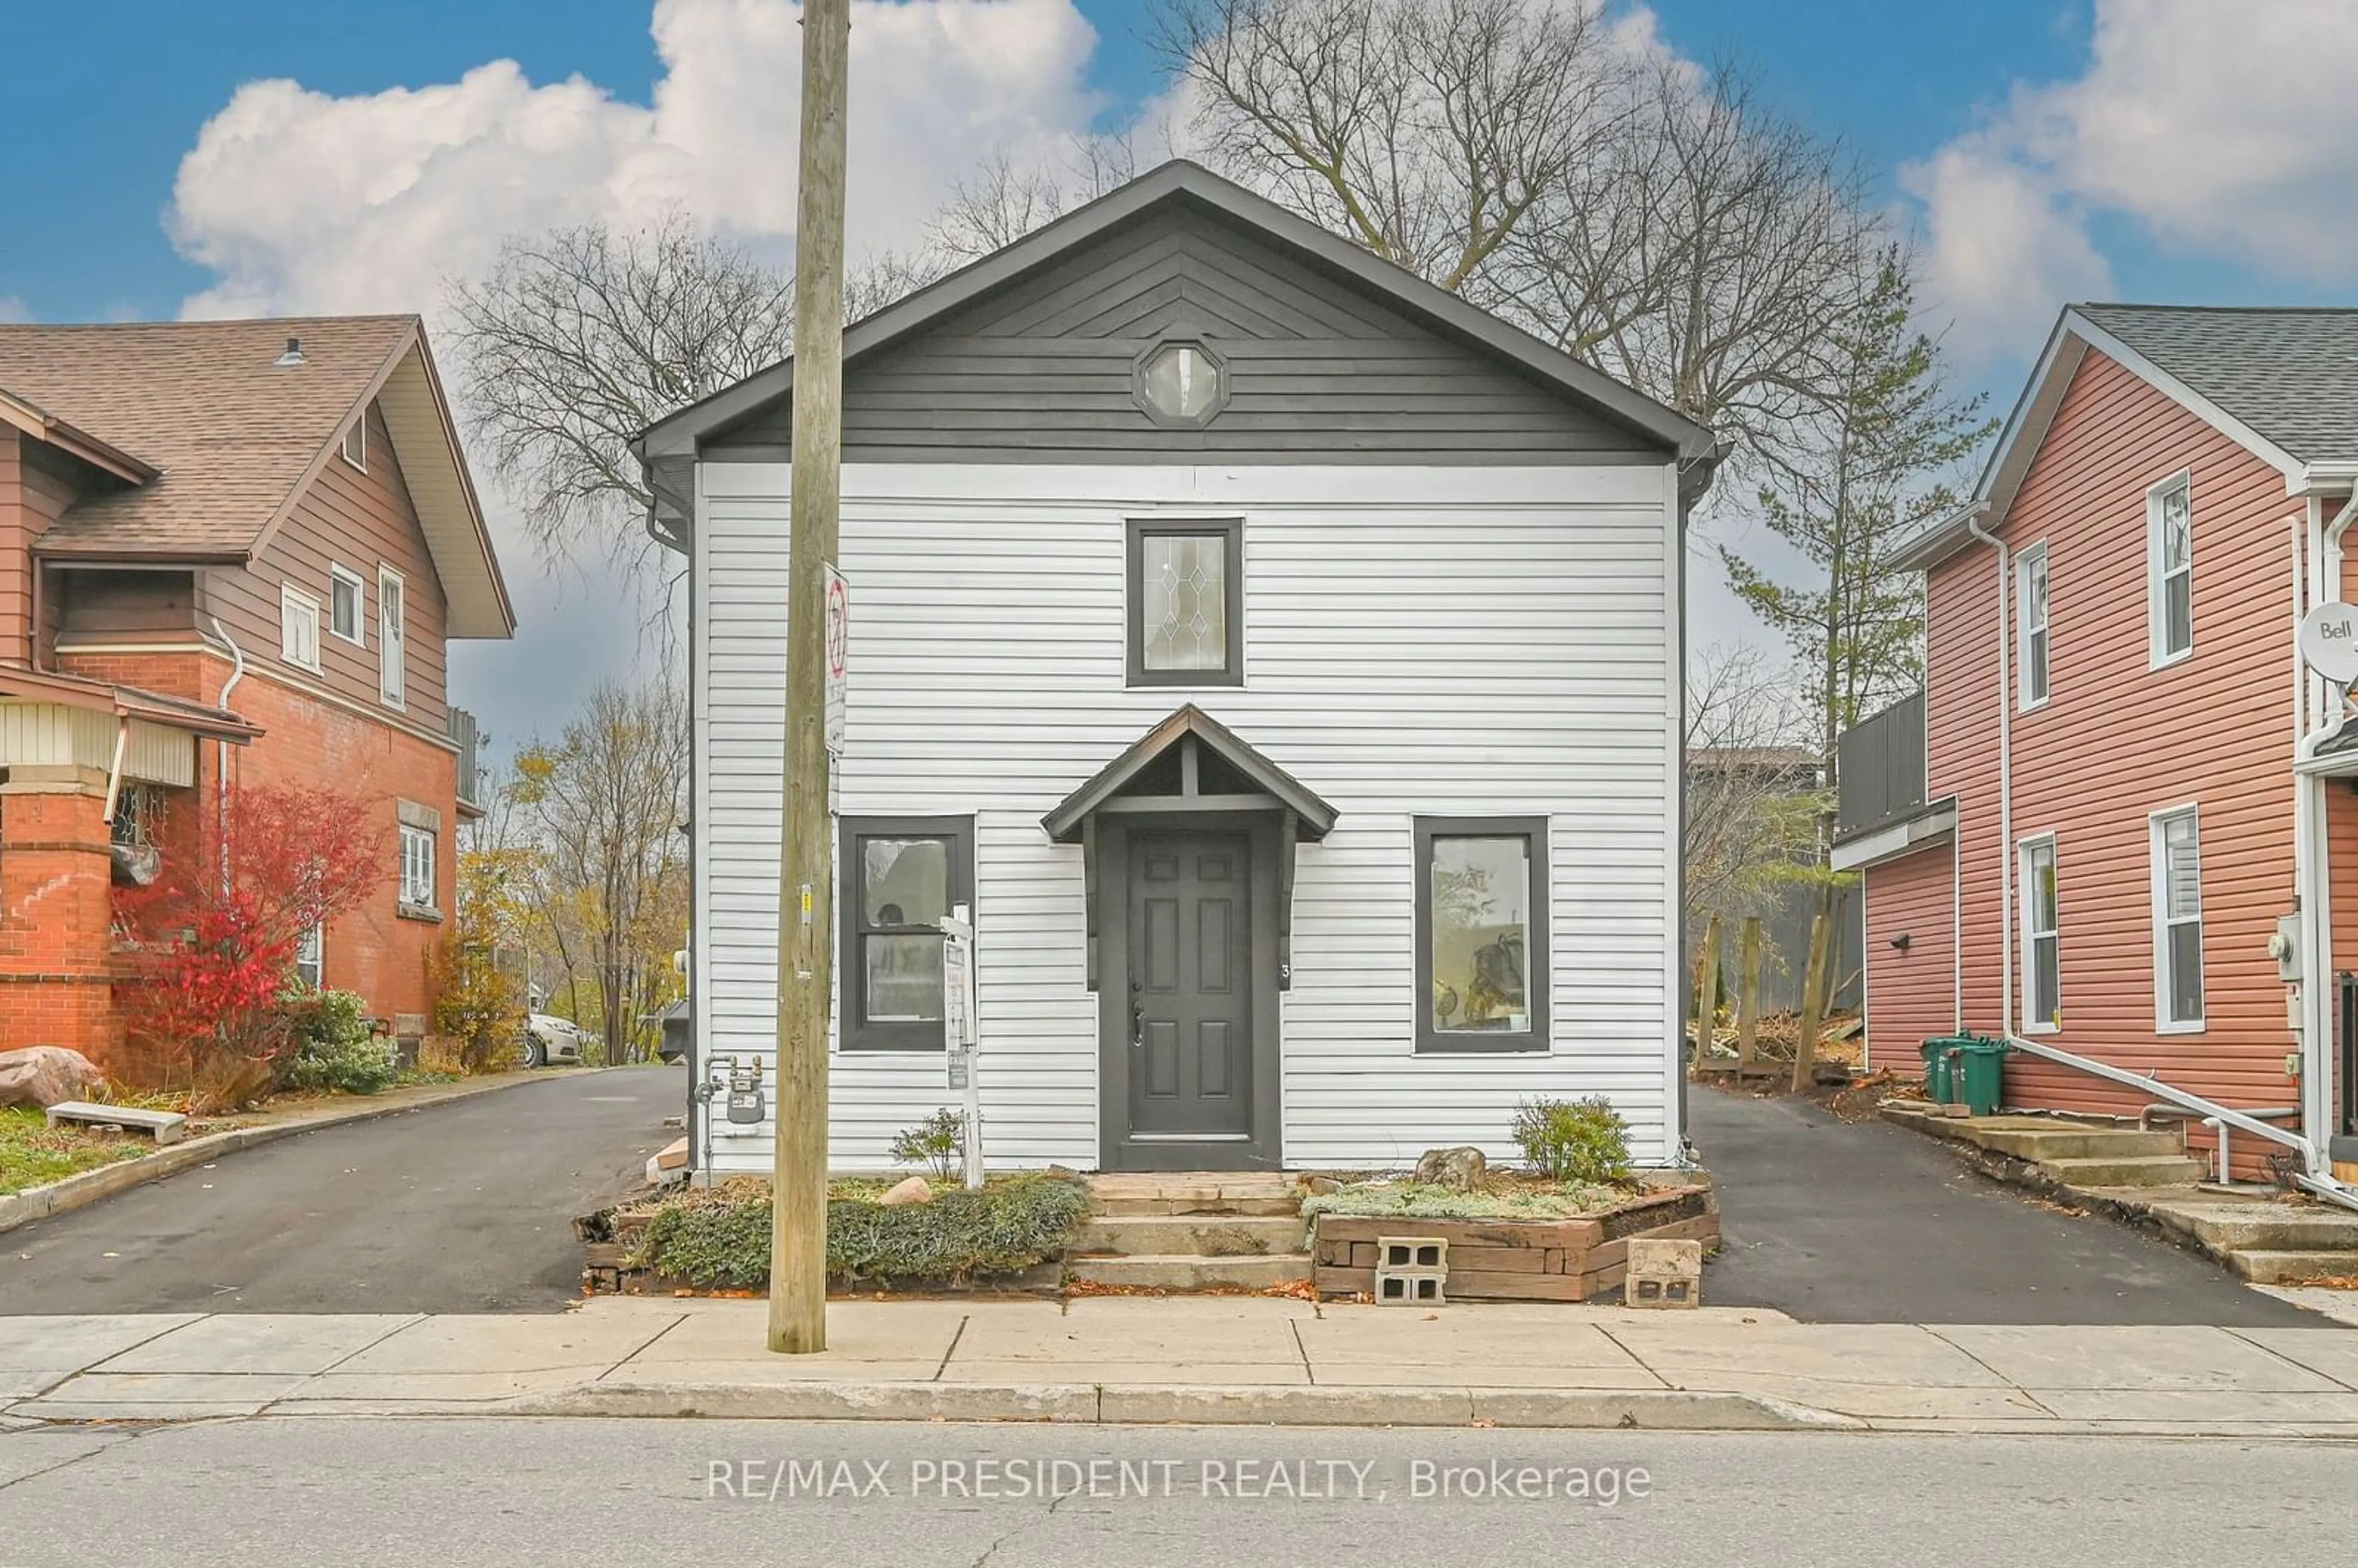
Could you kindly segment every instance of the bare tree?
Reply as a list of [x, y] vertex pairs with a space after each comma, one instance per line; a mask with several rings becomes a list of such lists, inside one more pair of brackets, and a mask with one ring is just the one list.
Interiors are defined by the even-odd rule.
[[1105, 194], [1136, 176], [1138, 161], [1137, 141], [1130, 135], [1087, 135], [1072, 138], [1058, 158], [1022, 163], [1006, 152], [996, 154], [957, 182], [927, 229], [929, 248], [941, 265], [969, 262], [1004, 247], [1075, 208]]
[[1686, 795], [1682, 834], [1685, 892], [1691, 920], [1711, 911], [1729, 914], [1767, 914], [1779, 890], [1802, 878], [1819, 858], [1817, 825], [1823, 806], [1809, 708], [1798, 684], [1757, 648], [1726, 644], [1702, 649], [1690, 659], [1687, 686]]

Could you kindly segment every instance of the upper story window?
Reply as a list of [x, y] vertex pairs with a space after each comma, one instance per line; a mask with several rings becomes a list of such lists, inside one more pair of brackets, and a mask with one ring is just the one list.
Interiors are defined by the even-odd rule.
[[379, 636], [382, 700], [388, 706], [400, 708], [406, 705], [406, 583], [401, 574], [389, 568], [379, 568]]
[[331, 563], [330, 568], [330, 586], [329, 620], [330, 633], [355, 645], [363, 643], [362, 622], [364, 586], [359, 575], [341, 566]]
[[1190, 341], [1160, 343], [1141, 355], [1134, 366], [1133, 398], [1155, 423], [1177, 428], [1201, 428], [1217, 416], [1227, 404], [1230, 386], [1226, 362], [1205, 344]]
[[1242, 685], [1242, 521], [1230, 520], [1169, 522], [1132, 520], [1128, 541], [1128, 679], [1130, 686]]
[[2148, 537], [2150, 662], [2155, 667], [2187, 655], [2191, 652], [2190, 556], [2190, 480], [2183, 472], [2147, 492]]
[[2028, 709], [2045, 704], [2050, 693], [2049, 654], [2048, 552], [2044, 543], [2025, 548], [2017, 557], [2017, 693], [2019, 708]]
[[316, 672], [319, 667], [320, 604], [316, 597], [292, 584], [282, 584], [282, 656], [287, 663]]
[[1544, 818], [1419, 818], [1414, 823], [1416, 870], [1417, 1050], [1421, 1052], [1547, 1050], [1547, 837]]
[[365, 472], [367, 459], [367, 432], [368, 410], [364, 407], [343, 435], [341, 445], [341, 454], [344, 461], [354, 469]]

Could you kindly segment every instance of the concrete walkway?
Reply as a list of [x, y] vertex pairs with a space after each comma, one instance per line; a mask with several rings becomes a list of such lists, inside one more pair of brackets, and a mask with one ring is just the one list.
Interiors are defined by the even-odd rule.
[[1433, 1311], [1255, 1298], [840, 1302], [830, 1305], [830, 1350], [813, 1357], [767, 1355], [763, 1302], [601, 1298], [559, 1316], [367, 1314], [0, 1317], [0, 1424], [320, 1414], [481, 1414], [1768, 1430], [1882, 1430], [2358, 1437], [2358, 1334], [2332, 1327], [1801, 1325], [1773, 1312], [1720, 1308], [1650, 1314], [1600, 1307], [1465, 1305]]

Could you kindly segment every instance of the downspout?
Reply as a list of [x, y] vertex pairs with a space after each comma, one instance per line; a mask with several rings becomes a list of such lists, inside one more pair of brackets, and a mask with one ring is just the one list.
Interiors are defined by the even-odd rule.
[[[2304, 1129], [2327, 1162], [2320, 1174], [2329, 1173], [2332, 1134], [2333, 1012], [2331, 861], [2327, 826], [2326, 779], [2320, 775], [2296, 773], [2297, 862], [2304, 871], [2299, 927], [2302, 937], [2302, 1100]], [[2344, 535], [2358, 519], [2358, 485], [2321, 533], [2321, 561], [2316, 566], [2316, 604], [2333, 602], [2341, 597]], [[2344, 694], [2330, 683], [2322, 685], [2328, 711], [2313, 715], [2320, 727], [2340, 720]]]
[[[217, 738], [216, 827], [222, 863], [221, 872], [225, 892], [230, 879], [226, 815], [229, 766], [229, 741]], [[206, 617], [215, 637], [231, 651], [233, 668], [216, 698], [216, 706], [226, 712], [231, 697], [245, 673], [245, 662], [241, 649], [214, 616]]]
[[[1968, 535], [1995, 549], [1997, 568], [1997, 645], [1999, 853], [2001, 874], [2001, 1035], [2015, 1034], [2015, 859], [2011, 787], [2011, 715], [2013, 705], [2011, 660], [2010, 562], [2006, 544], [1983, 527], [1980, 519], [1982, 506], [1965, 520]], [[1956, 937], [1962, 949], [1961, 929]]]

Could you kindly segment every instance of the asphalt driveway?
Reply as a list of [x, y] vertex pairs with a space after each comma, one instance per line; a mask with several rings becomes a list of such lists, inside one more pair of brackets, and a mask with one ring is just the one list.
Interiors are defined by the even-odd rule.
[[2068, 1214], [1972, 1173], [1943, 1143], [1877, 1120], [1844, 1122], [1806, 1101], [1747, 1097], [1696, 1084], [1690, 1088], [1691, 1135], [1722, 1195], [1724, 1246], [1704, 1278], [1704, 1300], [1712, 1304], [1775, 1307], [1804, 1321], [1840, 1323], [2284, 1325], [2319, 1327], [2324, 1320], [2242, 1284], [2206, 1260], [2106, 1219]]
[[581, 1255], [568, 1221], [598, 1196], [611, 1193], [671, 1137], [662, 1119], [685, 1108], [683, 1072], [675, 1066], [574, 1075], [293, 1138], [232, 1156], [0, 1237], [0, 1314], [79, 1314], [186, 1311], [308, 1313], [551, 1311], [578, 1295]]

